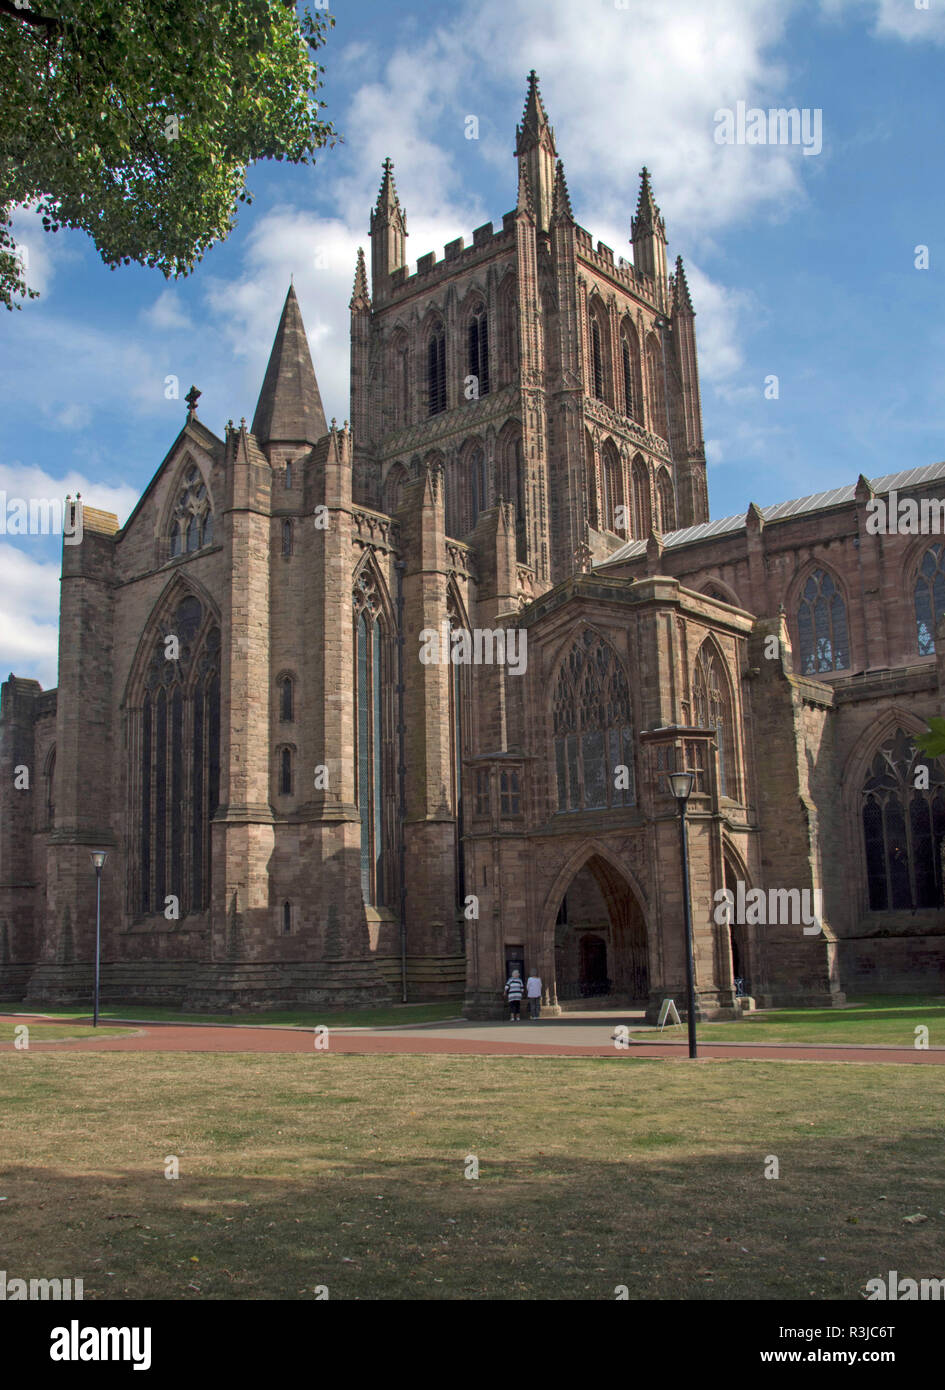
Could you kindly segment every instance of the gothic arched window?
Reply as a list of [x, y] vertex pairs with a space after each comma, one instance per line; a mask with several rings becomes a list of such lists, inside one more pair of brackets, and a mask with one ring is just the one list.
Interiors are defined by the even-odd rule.
[[[206, 629], [198, 647], [198, 637], [204, 621], [203, 608], [195, 596], [185, 597], [158, 631], [145, 673], [140, 707], [132, 712], [136, 764], [132, 781], [134, 798], [133, 821], [139, 827], [130, 890], [133, 910], [145, 914], [163, 912], [167, 895], [177, 897], [180, 914], [205, 910], [209, 903], [211, 872], [210, 823], [219, 805], [220, 761], [220, 631], [215, 625]], [[166, 637], [177, 637], [178, 659], [168, 659]]]
[[467, 374], [476, 379], [476, 390], [474, 398], [481, 397], [489, 393], [489, 365], [488, 316], [486, 310], [481, 307], [474, 312], [469, 321], [467, 329]]
[[482, 447], [477, 445], [468, 456], [469, 497], [470, 501], [468, 530], [472, 530], [476, 526], [480, 513], [488, 509], [490, 504], [485, 453]]
[[625, 321], [621, 329], [620, 343], [624, 412], [627, 417], [634, 420], [638, 419], [637, 358], [636, 335], [629, 321]]
[[651, 513], [648, 469], [642, 457], [638, 456], [634, 461], [632, 467], [632, 479], [635, 526], [635, 538], [640, 539], [647, 539], [651, 528]]
[[403, 465], [398, 463], [393, 466], [388, 473], [385, 482], [385, 507], [388, 515], [393, 515], [401, 506], [403, 499], [403, 492], [408, 480], [407, 472]]
[[846, 608], [843, 598], [830, 574], [819, 568], [814, 570], [805, 583], [798, 603], [797, 620], [799, 639], [800, 670], [803, 675], [818, 674], [848, 668], [850, 663]]
[[733, 718], [727, 680], [718, 653], [708, 641], [702, 645], [696, 659], [693, 683], [693, 723], [699, 728], [712, 729], [716, 732], [719, 760], [720, 795], [735, 797], [735, 758]]
[[193, 552], [211, 543], [213, 535], [213, 520], [209, 497], [201, 472], [196, 465], [191, 465], [186, 471], [171, 518], [169, 541], [169, 553], [171, 557]]
[[553, 695], [553, 722], [558, 812], [635, 805], [631, 708], [628, 681], [614, 648], [588, 629], [577, 638], [559, 671]]
[[507, 383], [513, 381], [518, 368], [518, 314], [516, 280], [511, 274], [503, 282], [499, 294], [500, 353], [501, 359], [500, 368], [502, 380]]
[[668, 426], [666, 412], [662, 351], [655, 337], [651, 336], [647, 344], [646, 358], [647, 366], [647, 381], [650, 410], [650, 427], [653, 432], [668, 441]]
[[365, 568], [358, 576], [354, 588], [355, 645], [356, 665], [356, 742], [355, 765], [360, 828], [360, 869], [362, 896], [365, 903], [379, 906], [385, 899], [384, 771], [383, 758], [384, 742], [382, 640], [380, 603], [373, 574]]
[[288, 796], [293, 793], [293, 769], [292, 752], [290, 748], [282, 747], [280, 754], [280, 767], [279, 788], [280, 794]]
[[284, 901], [282, 908], [282, 928], [283, 934], [291, 934], [291, 905], [289, 901]]
[[292, 522], [287, 519], [282, 522], [282, 554], [285, 559], [292, 555], [293, 547], [293, 533]]
[[945, 834], [945, 774], [939, 760], [917, 753], [912, 737], [900, 728], [879, 749], [866, 776], [861, 795], [861, 812], [866, 862], [868, 899], [870, 911], [912, 910], [935, 907], [942, 904], [941, 848]]
[[915, 615], [919, 655], [929, 655], [935, 653], [935, 628], [945, 609], [945, 545], [936, 542], [927, 549], [918, 568], [914, 589]]
[[602, 451], [602, 507], [604, 526], [613, 533], [624, 535], [626, 531], [625, 519], [626, 515], [626, 507], [623, 491], [622, 465], [618, 452], [612, 440], [608, 440]]
[[446, 374], [445, 331], [442, 324], [436, 324], [430, 334], [427, 344], [427, 399], [428, 415], [432, 416], [445, 411], [447, 402], [446, 391]]
[[664, 535], [674, 530], [676, 525], [674, 492], [672, 480], [667, 469], [661, 468], [657, 480], [657, 497], [659, 512], [660, 531]]
[[291, 676], [285, 676], [280, 681], [280, 718], [282, 722], [294, 722], [294, 684]]
[[592, 389], [594, 396], [600, 400], [604, 400], [604, 368], [602, 342], [600, 326], [595, 317], [591, 324]]

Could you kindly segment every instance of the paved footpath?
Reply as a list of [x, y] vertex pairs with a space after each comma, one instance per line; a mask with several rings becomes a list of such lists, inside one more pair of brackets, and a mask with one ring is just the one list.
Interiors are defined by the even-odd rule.
[[[612, 1038], [614, 1025], [626, 1016], [586, 1016], [506, 1024], [457, 1023], [369, 1029], [330, 1029], [328, 1052], [351, 1054], [429, 1054], [568, 1057], [584, 1056], [655, 1059], [665, 1061], [688, 1061], [686, 1040], [632, 1043], [626, 1048], [617, 1048]], [[100, 1025], [100, 1036], [78, 1040], [42, 1040], [42, 1028], [65, 1020], [19, 1014], [0, 1016], [2, 1022], [29, 1023], [31, 1051], [305, 1053], [316, 1051], [314, 1030], [259, 1026], [146, 1023], [121, 1036], [108, 1036], [114, 1028], [131, 1026], [113, 1022]], [[812, 1045], [699, 1042], [700, 1059], [945, 1065], [945, 1047], [916, 1050], [913, 1046], [861, 1045]]]

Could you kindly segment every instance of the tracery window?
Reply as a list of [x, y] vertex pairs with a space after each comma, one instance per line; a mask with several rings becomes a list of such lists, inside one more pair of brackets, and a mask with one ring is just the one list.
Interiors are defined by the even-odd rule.
[[717, 652], [708, 641], [702, 645], [696, 659], [693, 683], [693, 714], [695, 727], [715, 730], [718, 744], [720, 795], [735, 796], [734, 756], [734, 732], [728, 684]]
[[428, 340], [427, 349], [427, 393], [428, 415], [432, 416], [446, 410], [446, 374], [445, 331], [439, 323], [433, 329]]
[[935, 653], [935, 627], [945, 611], [945, 545], [935, 542], [924, 554], [918, 570], [914, 590], [915, 615], [919, 655], [929, 655]]
[[[177, 897], [181, 916], [209, 906], [211, 871], [210, 823], [218, 807], [220, 774], [220, 631], [214, 624], [199, 637], [204, 621], [203, 608], [195, 596], [184, 597], [156, 637], [150, 662], [145, 672], [140, 707], [131, 711], [135, 766], [132, 777], [134, 807], [132, 820], [139, 827], [131, 888], [133, 910], [146, 914], [164, 911], [167, 896]], [[180, 649], [176, 660], [167, 659], [166, 636], [176, 636]]]
[[638, 420], [637, 367], [637, 359], [636, 336], [630, 323], [626, 320], [622, 326], [620, 340], [624, 403], [624, 414], [631, 419]]
[[647, 344], [646, 358], [647, 364], [647, 381], [650, 409], [650, 426], [653, 432], [668, 441], [668, 426], [666, 412], [662, 351], [655, 337], [651, 336]]
[[941, 848], [945, 832], [945, 776], [940, 759], [930, 759], [916, 750], [913, 738], [900, 727], [878, 750], [865, 779], [860, 800], [864, 839], [869, 907], [871, 911], [912, 910], [939, 906], [942, 902]]
[[[625, 520], [626, 510], [624, 498], [621, 460], [612, 440], [608, 440], [603, 449], [601, 474], [602, 488], [602, 513], [604, 527], [614, 533], [625, 534], [626, 530]], [[618, 512], [618, 508], [623, 508], [622, 512]]]
[[172, 516], [169, 540], [169, 553], [172, 558], [185, 553], [190, 553], [210, 544], [213, 538], [213, 516], [207, 491], [201, 472], [196, 465], [191, 465], [185, 475]]
[[635, 538], [646, 539], [650, 533], [651, 521], [649, 478], [647, 467], [642, 458], [638, 456], [634, 461], [632, 468], [632, 480], [635, 522]]
[[489, 381], [488, 315], [484, 308], [480, 308], [470, 318], [467, 330], [467, 374], [476, 378], [478, 395], [482, 397], [489, 393], [490, 386]]
[[604, 400], [604, 373], [602, 343], [600, 325], [595, 317], [591, 324], [592, 374], [592, 388], [594, 396], [599, 400]]
[[797, 613], [800, 653], [800, 671], [805, 675], [844, 669], [850, 665], [846, 610], [843, 598], [830, 574], [819, 568], [814, 570], [805, 583], [798, 605]]
[[362, 895], [365, 903], [375, 905], [383, 903], [385, 888], [384, 824], [383, 810], [385, 790], [383, 758], [382, 651], [381, 606], [373, 574], [367, 569], [362, 569], [355, 581], [353, 597], [354, 605], [356, 667], [356, 741], [355, 764], [361, 834], [360, 839], [360, 866]]
[[627, 678], [614, 649], [591, 630], [584, 630], [574, 643], [559, 670], [553, 697], [553, 726], [558, 806], [560, 812], [635, 805], [631, 706]]
[[659, 512], [660, 530], [663, 535], [674, 530], [676, 525], [674, 492], [672, 480], [667, 470], [663, 468], [659, 473], [657, 480], [657, 497]]

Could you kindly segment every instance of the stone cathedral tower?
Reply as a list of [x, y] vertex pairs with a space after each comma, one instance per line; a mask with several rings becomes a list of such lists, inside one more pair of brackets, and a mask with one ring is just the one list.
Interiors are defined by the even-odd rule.
[[[913, 735], [945, 689], [945, 641], [935, 657], [945, 552], [866, 535], [863, 508], [891, 479], [717, 521], [709, 528], [693, 308], [681, 258], [669, 273], [665, 225], [645, 168], [630, 229], [632, 264], [579, 226], [534, 72], [516, 134], [515, 208], [408, 268], [408, 222], [388, 159], [370, 221], [370, 260], [359, 250], [351, 299], [351, 426], [326, 421], [299, 302], [289, 287], [253, 418], [215, 433], [199, 417], [193, 389], [183, 427], [127, 522], [86, 508], [83, 542], [63, 555], [58, 691], [11, 674], [0, 703], [0, 989], [7, 998], [86, 999], [96, 920], [89, 849], [104, 848], [103, 979], [105, 998], [179, 1002], [193, 1008], [463, 997], [469, 1016], [495, 1015], [509, 966], [539, 966], [550, 1008], [595, 994], [656, 1009], [683, 981], [677, 825], [664, 774], [675, 765], [693, 772], [690, 824], [697, 992], [707, 1016], [732, 1016], [749, 993], [762, 1001], [840, 1001], [841, 961], [859, 979], [874, 968], [874, 936], [907, 989], [918, 929], [935, 934], [945, 819], [945, 773], [936, 771], [916, 814], [933, 828], [910, 847], [882, 839], [897, 826], [892, 785], [868, 785], [868, 840], [862, 848], [861, 782], [883, 766], [910, 768]], [[718, 892], [770, 886], [777, 893], [824, 891], [823, 930], [718, 918]], [[860, 680], [867, 643], [883, 679]], [[920, 627], [895, 606], [914, 590]], [[852, 868], [824, 874], [841, 849]], [[942, 490], [935, 470], [911, 485]], [[873, 575], [861, 601], [856, 575]]]

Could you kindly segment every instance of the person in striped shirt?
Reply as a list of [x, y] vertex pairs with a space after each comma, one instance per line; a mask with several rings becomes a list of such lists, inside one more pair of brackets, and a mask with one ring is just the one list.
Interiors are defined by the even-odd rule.
[[518, 1022], [520, 1018], [520, 1006], [524, 991], [524, 987], [519, 971], [515, 968], [506, 983], [504, 991], [510, 1005], [510, 1020]]

